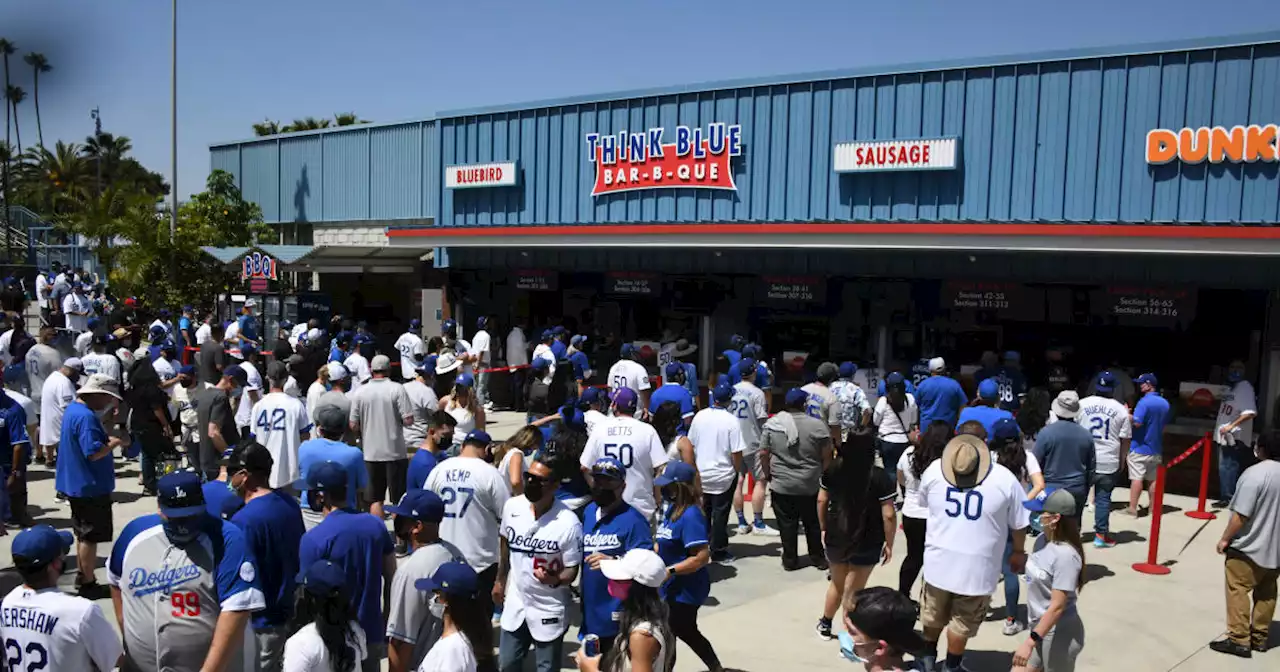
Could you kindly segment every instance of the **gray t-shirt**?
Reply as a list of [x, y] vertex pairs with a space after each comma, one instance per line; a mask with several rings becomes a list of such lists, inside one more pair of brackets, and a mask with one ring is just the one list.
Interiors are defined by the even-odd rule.
[[335, 389], [326, 392], [320, 396], [313, 413], [313, 417], [319, 417], [319, 409], [328, 406], [334, 406], [340, 409], [348, 419], [347, 428], [344, 432], [341, 442], [354, 446], [358, 446], [355, 434], [350, 428], [349, 421], [352, 410], [352, 403], [346, 392]]
[[1049, 607], [1054, 589], [1067, 593], [1067, 603], [1062, 618], [1076, 617], [1077, 585], [1083, 562], [1080, 555], [1066, 542], [1051, 543], [1042, 535], [1036, 539], [1032, 552], [1027, 558], [1024, 580], [1027, 584], [1028, 623], [1033, 627]]
[[466, 562], [462, 552], [449, 542], [442, 540], [417, 549], [400, 564], [392, 580], [386, 623], [386, 637], [413, 645], [413, 652], [407, 669], [415, 670], [442, 634], [443, 622], [432, 616], [429, 609], [433, 593], [416, 589], [414, 585], [418, 579], [429, 578], [445, 562]]
[[403, 385], [388, 378], [372, 378], [352, 395], [350, 421], [359, 426], [365, 460], [372, 462], [384, 462], [407, 459], [407, 453], [404, 435], [403, 418], [412, 416], [412, 410]]
[[822, 421], [802, 413], [792, 412], [798, 434], [798, 441], [793, 445], [788, 445], [786, 434], [767, 427], [762, 436], [759, 449], [771, 453], [771, 481], [769, 487], [771, 491], [786, 495], [815, 495], [818, 491], [822, 468], [822, 455], [831, 442], [830, 430]]
[[31, 347], [26, 356], [25, 365], [29, 380], [32, 399], [40, 399], [45, 381], [52, 372], [60, 368], [63, 360], [57, 350], [45, 344], [39, 343]]
[[810, 416], [825, 422], [829, 426], [839, 426], [841, 422], [841, 406], [835, 395], [828, 386], [817, 383], [809, 383], [800, 388], [810, 396], [806, 407], [806, 413]]
[[404, 383], [403, 387], [408, 399], [413, 418], [413, 426], [404, 429], [404, 437], [407, 445], [418, 447], [425, 441], [429, 428], [429, 420], [431, 416], [439, 407], [438, 397], [432, 388], [417, 379]]
[[1268, 569], [1280, 569], [1280, 462], [1269, 459], [1260, 462], [1245, 470], [1238, 481], [1229, 509], [1248, 519], [1243, 529], [1230, 543], [1231, 548], [1242, 553], [1259, 566]]

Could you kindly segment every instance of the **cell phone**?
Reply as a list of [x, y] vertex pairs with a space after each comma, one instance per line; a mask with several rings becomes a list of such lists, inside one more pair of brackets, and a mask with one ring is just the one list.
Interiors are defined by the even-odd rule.
[[600, 646], [599, 637], [596, 635], [586, 635], [583, 640], [582, 647], [583, 647], [584, 655], [588, 657], [594, 657], [600, 655]]

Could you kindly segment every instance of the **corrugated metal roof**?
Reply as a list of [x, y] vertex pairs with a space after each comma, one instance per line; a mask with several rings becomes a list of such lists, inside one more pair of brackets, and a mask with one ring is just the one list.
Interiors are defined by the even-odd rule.
[[251, 247], [225, 247], [205, 246], [200, 249], [224, 264], [232, 264], [243, 258], [246, 254], [253, 250], [258, 250], [285, 264], [292, 264], [308, 256], [316, 248], [306, 245], [260, 245]]

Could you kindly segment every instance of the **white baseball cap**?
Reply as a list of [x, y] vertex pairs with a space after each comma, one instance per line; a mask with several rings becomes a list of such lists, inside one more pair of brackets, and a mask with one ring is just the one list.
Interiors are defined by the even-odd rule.
[[930, 373], [944, 371], [946, 367], [945, 360], [941, 357], [934, 357], [928, 361], [928, 369]]
[[338, 381], [346, 379], [348, 376], [348, 372], [345, 366], [338, 362], [329, 362], [327, 366], [328, 366], [329, 379], [332, 381]]
[[254, 298], [247, 298], [243, 304], [244, 307], [254, 307], [258, 304]]
[[630, 580], [652, 588], [659, 588], [666, 580], [668, 576], [666, 565], [658, 554], [651, 550], [639, 548], [628, 551], [621, 559], [604, 560], [600, 561], [600, 571], [609, 579], [620, 581]]

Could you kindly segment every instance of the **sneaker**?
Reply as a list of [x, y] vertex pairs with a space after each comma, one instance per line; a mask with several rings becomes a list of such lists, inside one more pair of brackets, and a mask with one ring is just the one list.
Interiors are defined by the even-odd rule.
[[780, 531], [770, 527], [763, 523], [759, 523], [752, 526], [752, 532], [759, 535], [773, 537], [780, 536]]
[[736, 561], [736, 557], [733, 554], [726, 550], [720, 550], [712, 553], [711, 557], [712, 561], [721, 564], [732, 564]]
[[832, 621], [823, 618], [818, 621], [815, 630], [820, 638], [826, 641], [830, 641], [836, 638], [832, 631]]
[[1252, 658], [1252, 650], [1248, 647], [1237, 643], [1227, 638], [1224, 638], [1210, 643], [1209, 648], [1217, 652], [1244, 658]]
[[46, 459], [44, 455], [39, 455], [34, 458], [34, 463], [42, 465], [46, 464]]
[[829, 569], [829, 564], [825, 558], [821, 558], [814, 560], [812, 560], [813, 566], [820, 571], [827, 572]]
[[1265, 643], [1261, 644], [1251, 644], [1250, 648], [1254, 651], [1261, 653], [1265, 653], [1268, 649], [1267, 645]]
[[1111, 548], [1116, 546], [1116, 541], [1109, 535], [1100, 536], [1095, 534], [1093, 542], [1094, 547], [1099, 549], [1106, 548]]
[[752, 533], [752, 527], [745, 523], [741, 523], [737, 525], [736, 531], [738, 535], [746, 535]]
[[1025, 625], [1020, 620], [1006, 618], [1004, 624], [1002, 631], [1005, 636], [1012, 636], [1021, 632], [1025, 629]]

